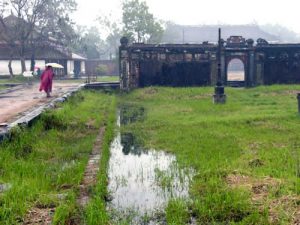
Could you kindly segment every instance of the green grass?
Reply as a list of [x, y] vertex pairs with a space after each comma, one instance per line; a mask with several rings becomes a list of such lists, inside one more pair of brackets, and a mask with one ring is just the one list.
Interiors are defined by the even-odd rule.
[[119, 81], [119, 76], [98, 76], [97, 78], [97, 82], [114, 82]]
[[109, 218], [108, 214], [106, 210], [106, 199], [108, 195], [107, 188], [108, 181], [108, 177], [107, 170], [109, 161], [110, 153], [110, 144], [114, 137], [115, 124], [116, 116], [116, 99], [112, 99], [111, 104], [107, 111], [108, 115], [108, 119], [107, 121], [105, 134], [103, 139], [102, 152], [99, 171], [97, 179], [97, 183], [95, 187], [91, 190], [92, 196], [91, 200], [84, 211], [84, 224], [94, 225], [99, 224], [109, 224]]
[[[110, 116], [112, 112], [107, 110], [112, 108], [112, 102], [114, 102], [114, 95], [105, 94], [100, 92], [84, 91], [77, 94], [66, 103], [54, 111], [43, 114], [41, 118], [30, 128], [15, 128], [12, 132], [12, 140], [9, 142], [5, 142], [0, 145], [0, 183], [9, 183], [13, 187], [8, 191], [0, 194], [0, 224], [15, 224], [19, 223], [30, 209], [39, 205], [46, 207], [52, 205], [56, 205], [56, 212], [54, 216], [53, 224], [67, 224], [78, 211], [76, 204], [76, 197], [78, 193], [80, 181], [82, 180], [85, 167], [101, 124], [110, 123], [107, 119], [106, 115]], [[56, 194], [63, 194], [66, 196], [63, 200], [58, 198]], [[103, 142], [107, 144], [108, 138]]]
[[0, 82], [0, 84], [4, 84], [9, 83], [9, 84], [22, 83], [27, 83], [28, 81], [32, 82], [33, 81], [39, 81], [39, 78], [37, 77], [33, 77], [28, 79], [28, 78], [21, 75], [17, 75], [12, 78], [10, 80], [9, 78], [7, 79], [2, 79], [1, 77]]
[[[91, 83], [94, 82], [115, 82], [119, 81], [119, 76], [97, 76], [97, 80], [95, 76], [91, 76], [90, 79]], [[59, 79], [55, 81], [57, 82], [64, 83], [82, 83], [82, 84], [87, 82], [88, 78], [82, 79], [81, 78], [79, 79], [62, 80]]]
[[[136, 117], [131, 124], [125, 125], [122, 130], [134, 132], [138, 142], [149, 148], [161, 149], [174, 153], [177, 157], [179, 165], [183, 167], [191, 167], [196, 171], [190, 190], [191, 200], [174, 199], [169, 202], [166, 209], [166, 219], [168, 224], [186, 224], [192, 216], [199, 224], [269, 224], [269, 205], [288, 196], [299, 196], [300, 192], [299, 176], [300, 172], [299, 158], [300, 138], [300, 117], [297, 112], [296, 92], [300, 89], [297, 85], [277, 85], [245, 89], [225, 88], [228, 99], [226, 105], [212, 105], [213, 88], [174, 88], [152, 87], [137, 90], [119, 96], [119, 104], [136, 106], [137, 112], [126, 111], [128, 118], [131, 112]], [[107, 172], [110, 142], [113, 138], [116, 109], [116, 95], [109, 93], [83, 91], [55, 110], [45, 114], [30, 128], [17, 128], [12, 131], [12, 141], [0, 144], [0, 183], [9, 183], [13, 187], [8, 191], [0, 194], [0, 224], [19, 224], [30, 209], [37, 206], [49, 207], [55, 204], [56, 210], [53, 220], [53, 224], [67, 224], [78, 220], [83, 224], [110, 224], [109, 216], [106, 210], [105, 200], [107, 196]], [[107, 125], [103, 144], [103, 149], [97, 183], [90, 191], [92, 198], [85, 209], [80, 209], [76, 203], [79, 187], [87, 161], [99, 129], [102, 124]], [[279, 182], [267, 189], [265, 200], [257, 204], [251, 200], [254, 192], [242, 186], [231, 187], [226, 180], [231, 175], [240, 175], [263, 182], [266, 176]], [[283, 203], [275, 210], [279, 218], [278, 224], [290, 224], [292, 208], [286, 208]], [[160, 174], [162, 185], [169, 186], [169, 178]], [[56, 194], [65, 194], [65, 199], [59, 199]]]
[[[226, 179], [231, 174], [243, 175], [263, 182], [264, 177], [276, 178], [280, 181], [280, 185], [275, 185], [268, 190], [266, 200], [278, 200], [286, 196], [300, 194], [299, 170], [300, 128], [300, 117], [297, 112], [296, 92], [300, 90], [300, 86], [294, 85], [275, 85], [273, 86], [265, 86], [249, 89], [243, 89], [225, 88], [228, 100], [225, 105], [213, 105], [212, 100], [213, 88], [171, 88], [153, 87], [135, 90], [129, 94], [124, 94], [120, 99], [120, 104], [128, 104], [145, 108], [146, 113], [145, 120], [138, 121], [123, 128], [134, 132], [138, 138], [146, 147], [166, 150], [175, 154], [181, 166], [192, 167], [197, 171], [190, 190], [193, 201], [188, 207], [191, 215], [196, 218], [199, 224], [218, 224], [222, 223], [243, 224], [268, 224], [268, 201], [263, 202], [260, 208], [251, 201], [252, 191], [242, 187], [234, 188], [227, 184]], [[184, 224], [186, 213], [177, 213], [184, 205], [175, 201], [170, 203], [167, 209], [167, 217], [170, 224]], [[287, 213], [286, 218], [281, 218], [280, 222], [284, 224], [290, 222], [291, 218]], [[258, 165], [251, 162], [259, 161]]]

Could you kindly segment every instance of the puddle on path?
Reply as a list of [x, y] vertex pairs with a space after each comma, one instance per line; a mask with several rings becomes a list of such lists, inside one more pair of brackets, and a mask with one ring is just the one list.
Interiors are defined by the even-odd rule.
[[[168, 202], [172, 198], [179, 198], [188, 199], [189, 184], [193, 174], [192, 169], [179, 169], [177, 165], [175, 156], [162, 151], [146, 150], [136, 145], [133, 135], [129, 133], [121, 135], [119, 132], [111, 145], [111, 156], [109, 164], [109, 184], [108, 188], [113, 200], [109, 204], [109, 208], [112, 212], [113, 221], [119, 223], [125, 219], [130, 224], [165, 224], [164, 213], [164, 209]], [[120, 117], [118, 123], [120, 126]]]

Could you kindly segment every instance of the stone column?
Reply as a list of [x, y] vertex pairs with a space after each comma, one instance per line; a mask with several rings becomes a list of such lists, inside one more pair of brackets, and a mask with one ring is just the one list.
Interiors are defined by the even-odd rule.
[[130, 86], [129, 77], [129, 65], [128, 52], [127, 48], [128, 46], [128, 40], [126, 37], [122, 37], [120, 41], [121, 45], [119, 48], [119, 66], [120, 84], [120, 89], [123, 90], [128, 90], [130, 89], [129, 84]]
[[217, 82], [215, 87], [215, 91], [213, 96], [213, 100], [214, 104], [222, 104], [226, 103], [226, 97], [224, 88], [223, 83], [222, 72], [222, 68], [221, 63], [222, 65], [221, 55], [223, 44], [224, 43], [221, 38], [221, 28], [219, 28], [218, 48], [217, 56], [218, 66], [218, 71]]
[[215, 86], [215, 94], [213, 96], [213, 103], [216, 104], [222, 104], [226, 103], [226, 97], [224, 89], [224, 86], [217, 86], [219, 85]]
[[253, 86], [255, 85], [254, 82], [255, 84], [254, 79], [254, 68], [255, 64], [254, 59], [254, 52], [252, 51], [250, 51], [248, 56], [249, 58], [249, 70], [248, 68], [249, 78], [248, 84], [249, 86]]

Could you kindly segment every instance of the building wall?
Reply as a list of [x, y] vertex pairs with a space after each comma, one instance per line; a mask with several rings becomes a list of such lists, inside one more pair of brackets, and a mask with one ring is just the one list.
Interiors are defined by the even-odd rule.
[[[217, 50], [217, 45], [212, 45], [203, 43], [198, 45], [194, 44], [164, 44], [160, 45], [142, 44], [138, 43], [130, 45], [121, 44], [119, 57], [120, 75], [120, 87], [124, 90], [129, 90], [134, 88], [154, 85], [173, 86], [190, 86], [213, 85], [217, 83], [218, 63], [216, 58]], [[245, 41], [242, 37], [234, 36], [229, 38], [225, 45], [221, 47], [221, 57], [220, 66], [222, 83], [226, 85], [228, 80], [227, 73], [227, 66], [231, 59], [236, 58], [241, 59], [245, 68], [245, 86], [249, 87], [257, 85], [285, 84], [300, 83], [300, 44], [269, 44], [264, 41], [257, 41], [257, 45], [253, 45], [253, 40], [249, 40]], [[239, 40], [236, 42], [229, 42], [235, 39]]]
[[121, 46], [120, 51], [120, 83], [121, 89], [128, 90], [138, 87], [143, 87], [155, 85], [170, 86], [202, 86], [211, 85], [215, 78], [211, 71], [215, 71], [216, 57], [215, 55], [216, 47], [209, 44], [191, 45], [186, 44], [182, 45], [162, 45], [158, 47], [150, 45], [143, 45]]
[[[9, 75], [9, 71], [8, 66], [9, 60], [0, 60], [0, 75]], [[13, 73], [16, 75], [20, 75], [22, 70], [21, 67], [21, 61], [19, 60], [14, 60], [12, 61], [12, 65]], [[30, 68], [31, 63], [30, 60], [27, 60], [25, 61], [26, 69], [29, 70]]]
[[6, 60], [0, 60], [0, 75], [9, 75], [8, 66], [8, 62], [10, 61]]
[[[9, 75], [9, 71], [8, 66], [9, 60], [0, 60], [0, 76], [3, 75]], [[13, 60], [12, 63], [12, 67], [14, 75], [20, 75], [22, 70], [21, 69], [21, 61], [19, 60]], [[43, 69], [45, 68], [45, 60], [36, 60], [35, 62], [35, 66], [40, 68]], [[30, 70], [31, 62], [30, 60], [25, 60], [26, 70], [28, 71]]]
[[72, 77], [73, 75], [74, 77], [74, 61], [72, 60], [68, 60], [67, 63], [67, 69], [68, 75]]
[[[45, 68], [45, 64], [46, 64], [45, 60], [35, 60], [35, 66], [41, 68], [39, 69], [44, 69]], [[28, 70], [30, 68], [29, 66]]]
[[81, 64], [81, 74], [85, 74], [86, 70], [85, 72], [85, 61], [82, 61]]

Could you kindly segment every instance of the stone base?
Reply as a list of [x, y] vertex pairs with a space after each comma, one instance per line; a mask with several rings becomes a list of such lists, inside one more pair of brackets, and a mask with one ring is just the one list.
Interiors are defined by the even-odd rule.
[[216, 104], [225, 104], [226, 102], [226, 95], [224, 94], [217, 94], [213, 95], [213, 103]]

